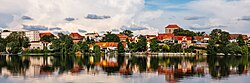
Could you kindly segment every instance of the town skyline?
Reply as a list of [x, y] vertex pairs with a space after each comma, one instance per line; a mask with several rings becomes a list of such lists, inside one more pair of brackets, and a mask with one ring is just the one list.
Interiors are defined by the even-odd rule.
[[[2, 30], [6, 29], [13, 30], [37, 30], [41, 31], [62, 32], [70, 32], [89, 33], [91, 32], [104, 33], [107, 31], [118, 32], [127, 29], [136, 33], [145, 34], [152, 34], [163, 33], [162, 28], [166, 27], [169, 24], [177, 24], [185, 29], [196, 31], [200, 31], [211, 32], [211, 30], [217, 28], [222, 29], [231, 33], [240, 33], [249, 35], [248, 27], [250, 18], [250, 11], [248, 10], [250, 1], [248, 0], [180, 0], [131, 0], [121, 1], [117, 0], [95, 1], [82, 0], [76, 1], [45, 1], [23, 0], [17, 1], [1, 0], [0, 5], [4, 5], [0, 9], [0, 26]], [[6, 5], [11, 2], [14, 5]], [[28, 6], [22, 5], [24, 4]]]

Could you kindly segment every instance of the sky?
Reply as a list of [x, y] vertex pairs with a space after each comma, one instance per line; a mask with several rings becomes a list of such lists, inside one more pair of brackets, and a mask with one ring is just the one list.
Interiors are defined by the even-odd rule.
[[132, 30], [136, 34], [151, 34], [164, 33], [164, 27], [170, 24], [177, 24], [183, 28], [195, 31], [204, 31], [209, 33], [211, 30], [217, 28], [222, 29], [231, 33], [238, 33], [249, 34], [250, 32], [249, 28], [250, 22], [250, 0], [0, 0], [0, 29], [5, 30], [13, 30], [17, 31], [22, 30], [29, 30], [50, 31], [56, 34], [60, 32], [67, 33], [74, 32], [78, 32], [82, 34], [94, 32], [105, 33], [106, 31], [119, 32], [123, 30]]

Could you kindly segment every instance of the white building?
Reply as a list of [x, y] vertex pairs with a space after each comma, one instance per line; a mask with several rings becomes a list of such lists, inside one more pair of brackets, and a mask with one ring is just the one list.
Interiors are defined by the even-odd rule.
[[28, 48], [33, 49], [43, 49], [43, 47], [44, 47], [42, 42], [40, 41], [34, 41], [30, 42], [30, 47]]
[[[28, 37], [30, 41], [30, 42], [35, 41], [40, 41], [39, 31], [16, 31], [19, 32], [24, 32], [26, 37]], [[1, 34], [1, 38], [5, 38], [11, 34], [11, 33], [15, 31], [11, 31], [9, 32], [2, 32]]]

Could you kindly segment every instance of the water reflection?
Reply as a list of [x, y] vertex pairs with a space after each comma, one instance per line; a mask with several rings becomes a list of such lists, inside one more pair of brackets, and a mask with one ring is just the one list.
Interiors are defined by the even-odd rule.
[[112, 75], [120, 75], [126, 78], [135, 74], [151, 73], [155, 73], [159, 76], [164, 76], [164, 80], [168, 82], [178, 82], [183, 80], [187, 78], [196, 77], [204, 78], [206, 75], [210, 75], [214, 79], [230, 78], [230, 75], [241, 75], [248, 74], [249, 66], [248, 56], [234, 56], [228, 57], [213, 56], [203, 57], [199, 56], [191, 57], [152, 57], [148, 56], [142, 57], [133, 56], [115, 55], [85, 55], [81, 56], [69, 55], [67, 56], [0, 56], [0, 72], [3, 77], [16, 76], [31, 77], [52, 76], [68, 74], [72, 75], [85, 74], [93, 75], [97, 75], [104, 72], [107, 76]]

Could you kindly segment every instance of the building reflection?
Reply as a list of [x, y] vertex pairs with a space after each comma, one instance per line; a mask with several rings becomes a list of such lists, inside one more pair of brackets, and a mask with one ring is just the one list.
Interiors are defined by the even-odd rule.
[[17, 76], [34, 77], [55, 75], [59, 75], [68, 74], [75, 75], [82, 74], [97, 75], [100, 73], [106, 73], [107, 75], [120, 74], [118, 75], [128, 76], [136, 74], [145, 73], [156, 73], [160, 76], [165, 76], [165, 80], [168, 82], [178, 82], [185, 78], [192, 77], [203, 77], [209, 74], [213, 79], [217, 79], [226, 78], [230, 75], [239, 75], [237, 74], [244, 75], [249, 73], [249, 64], [248, 57], [244, 56], [240, 57], [239, 56], [223, 57], [212, 56], [204, 57], [156, 57], [148, 55], [144, 56], [135, 56], [113, 55], [90, 55], [76, 56], [72, 55], [66, 56], [62, 56], [49, 56], [43, 57], [33, 56], [27, 57], [29, 56], [0, 56], [0, 71], [1, 75], [6, 77], [11, 76]]

